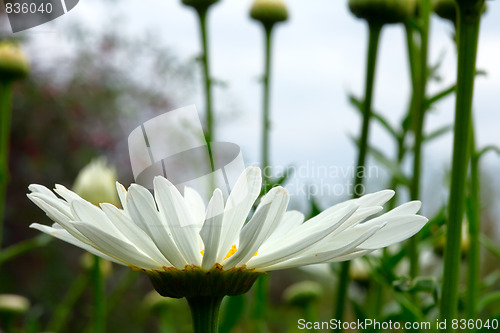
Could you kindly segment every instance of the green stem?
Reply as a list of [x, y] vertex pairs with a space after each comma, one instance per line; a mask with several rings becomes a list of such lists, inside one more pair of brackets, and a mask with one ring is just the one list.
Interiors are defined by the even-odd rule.
[[195, 297], [193, 298], [187, 298], [188, 303], [191, 311], [193, 323], [193, 333], [213, 333], [218, 332], [218, 318], [220, 306], [222, 301], [223, 297]]
[[[464, 209], [467, 170], [469, 157], [469, 136], [470, 132], [475, 69], [480, 21], [481, 10], [484, 0], [458, 0], [458, 22], [458, 57], [457, 80], [453, 156], [449, 205], [449, 218], [447, 222], [447, 235], [444, 256], [444, 266], [441, 305], [441, 317], [449, 322], [457, 317], [458, 297], [458, 288], [460, 275], [461, 253], [460, 249], [461, 241], [461, 227]], [[448, 327], [448, 331], [453, 331], [452, 327]]]
[[77, 301], [81, 296], [85, 290], [88, 284], [89, 280], [89, 275], [87, 271], [78, 277], [74, 282], [62, 301], [58, 305], [54, 313], [48, 326], [48, 331], [57, 332], [63, 331], [63, 329], [67, 322], [72, 312], [73, 307]]
[[470, 145], [471, 151], [470, 174], [470, 187], [469, 198], [470, 202], [469, 217], [469, 237], [470, 241], [467, 259], [468, 259], [467, 285], [468, 284], [466, 299], [466, 308], [467, 318], [477, 318], [477, 309], [479, 289], [480, 271], [480, 247], [479, 236], [481, 227], [480, 222], [480, 188], [479, 165], [479, 160], [480, 156], [476, 154], [476, 148], [474, 131], [474, 127], [471, 125]]
[[255, 287], [255, 303], [253, 311], [253, 315], [257, 325], [256, 324], [258, 332], [265, 332], [267, 331], [265, 327], [266, 323], [266, 315], [268, 311], [268, 302], [269, 280], [269, 275], [266, 274], [259, 277], [256, 282]]
[[11, 81], [2, 81], [0, 83], [0, 249], [1, 251], [3, 236], [3, 225], [5, 210], [6, 191], [9, 175], [8, 162], [11, 119], [11, 109], [12, 87]]
[[106, 332], [106, 326], [105, 319], [106, 311], [105, 306], [104, 283], [104, 279], [101, 268], [101, 258], [94, 256], [94, 261], [92, 269], [93, 295], [94, 306], [93, 307], [93, 332], [100, 333]]
[[267, 176], [269, 163], [269, 144], [270, 128], [271, 124], [270, 119], [270, 88], [271, 66], [271, 55], [272, 51], [271, 46], [271, 41], [273, 25], [264, 25], [265, 33], [265, 71], [263, 79], [263, 112], [262, 119], [263, 123], [262, 132], [262, 168], [264, 172], [264, 184], [267, 188]]
[[44, 246], [54, 239], [46, 234], [42, 234], [35, 237], [10, 246], [2, 250], [0, 254], [0, 265], [5, 262], [17, 257], [25, 253], [40, 247]]
[[[416, 80], [414, 80], [412, 114], [413, 130], [415, 137], [414, 148], [413, 171], [413, 177], [410, 190], [410, 195], [412, 200], [418, 200], [420, 197], [420, 178], [421, 174], [423, 131], [426, 108], [425, 102], [426, 98], [427, 70], [428, 46], [428, 42], [429, 22], [431, 10], [431, 5], [430, 0], [422, 0], [419, 8], [421, 24], [421, 38], [418, 70], [416, 74]], [[417, 276], [419, 271], [417, 247], [418, 241], [418, 233], [408, 240], [408, 251], [410, 262], [410, 276], [413, 278]]]
[[[371, 115], [371, 110], [373, 91], [377, 53], [382, 25], [378, 23], [369, 22], [369, 42], [368, 49], [365, 93], [365, 97], [363, 105], [363, 113], [362, 130], [359, 145], [359, 152], [356, 170], [354, 177], [353, 198], [359, 198], [363, 193], [364, 171], [367, 151], [368, 149], [369, 127]], [[341, 271], [337, 291], [336, 309], [334, 315], [337, 320], [343, 320], [344, 311], [346, 304], [347, 292], [349, 281], [349, 261], [341, 263]], [[341, 332], [341, 329], [336, 330]]]
[[206, 131], [205, 136], [212, 170], [215, 170], [212, 152], [210, 143], [214, 141], [214, 121], [212, 105], [212, 80], [210, 75], [209, 58], [208, 47], [207, 28], [206, 21], [208, 9], [196, 9], [199, 19], [200, 29], [203, 51], [202, 57], [201, 58], [203, 66], [204, 85], [205, 93], [206, 121]]

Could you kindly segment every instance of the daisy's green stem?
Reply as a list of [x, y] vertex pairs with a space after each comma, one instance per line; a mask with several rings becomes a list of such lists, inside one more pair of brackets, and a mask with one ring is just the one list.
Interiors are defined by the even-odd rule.
[[105, 304], [104, 285], [104, 279], [101, 268], [101, 259], [95, 255], [92, 270], [93, 294], [94, 305], [93, 308], [93, 332], [100, 333], [106, 332], [105, 316], [106, 314]]
[[210, 297], [199, 297], [187, 298], [188, 303], [191, 311], [193, 323], [193, 333], [211, 333], [218, 332], [218, 318], [220, 306], [222, 301], [223, 297], [218, 297], [216, 296]]
[[[369, 39], [366, 75], [365, 97], [363, 105], [363, 111], [362, 130], [359, 145], [359, 152], [354, 181], [353, 194], [354, 198], [360, 197], [363, 193], [364, 172], [366, 156], [368, 148], [369, 127], [371, 115], [371, 110], [376, 62], [379, 40], [382, 24], [371, 22], [369, 24]], [[349, 261], [346, 261], [341, 264], [341, 272], [337, 290], [337, 294], [335, 318], [339, 320], [343, 320], [344, 309], [346, 304], [347, 290], [349, 282]]]
[[264, 25], [265, 33], [265, 72], [263, 78], [263, 109], [262, 119], [263, 123], [262, 130], [262, 169], [264, 172], [264, 183], [267, 188], [267, 178], [269, 162], [269, 146], [270, 124], [270, 86], [271, 64], [271, 41], [273, 25]]
[[3, 225], [5, 209], [6, 192], [9, 174], [8, 165], [10, 131], [11, 119], [11, 105], [12, 85], [11, 81], [2, 81], [0, 83], [0, 250], [2, 246], [3, 232]]
[[[447, 224], [447, 233], [444, 257], [444, 266], [441, 302], [441, 319], [445, 319], [449, 322], [457, 317], [458, 297], [458, 287], [460, 275], [461, 246], [461, 227], [464, 210], [466, 180], [469, 156], [469, 138], [470, 132], [475, 69], [481, 10], [485, 0], [458, 0], [458, 26], [457, 32], [458, 38], [458, 59], [454, 137], [453, 156], [449, 205], [449, 216]], [[453, 331], [449, 324], [448, 331]]]
[[209, 58], [208, 48], [207, 27], [206, 20], [207, 16], [208, 8], [206, 9], [197, 9], [196, 11], [198, 15], [199, 21], [203, 52], [201, 59], [203, 66], [204, 85], [205, 93], [206, 121], [206, 130], [205, 137], [209, 154], [212, 171], [214, 167], [213, 157], [210, 144], [214, 141], [214, 121], [212, 105], [212, 80], [210, 75]]
[[[425, 112], [425, 106], [427, 75], [428, 41], [429, 22], [431, 10], [431, 4], [430, 0], [422, 0], [419, 9], [421, 26], [420, 37], [420, 49], [416, 77], [414, 81], [412, 101], [413, 102], [411, 115], [413, 124], [413, 131], [415, 136], [414, 147], [413, 172], [413, 178], [411, 184], [410, 193], [412, 200], [418, 200], [420, 195], [421, 156], [423, 137], [423, 131]], [[408, 241], [408, 250], [410, 262], [410, 276], [415, 278], [418, 274], [418, 255], [417, 251], [418, 237], [416, 234]]]
[[467, 275], [468, 285], [466, 299], [466, 308], [467, 318], [477, 318], [477, 309], [479, 285], [480, 261], [480, 248], [479, 237], [481, 225], [480, 224], [480, 195], [479, 156], [476, 151], [474, 128], [472, 124], [471, 128], [470, 143], [471, 152], [470, 173], [470, 185], [469, 200], [470, 206], [469, 213], [469, 239], [470, 239], [468, 255], [467, 254], [468, 264], [468, 277]]

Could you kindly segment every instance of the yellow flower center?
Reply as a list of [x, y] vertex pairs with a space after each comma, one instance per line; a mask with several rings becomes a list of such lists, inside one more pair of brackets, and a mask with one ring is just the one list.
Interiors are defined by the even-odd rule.
[[[231, 248], [228, 252], [224, 258], [224, 260], [230, 257], [236, 253], [237, 252], [237, 248], [235, 244], [233, 244]], [[200, 252], [203, 257], [204, 254], [204, 249], [200, 251]], [[254, 257], [258, 254], [258, 250], [254, 255]]]

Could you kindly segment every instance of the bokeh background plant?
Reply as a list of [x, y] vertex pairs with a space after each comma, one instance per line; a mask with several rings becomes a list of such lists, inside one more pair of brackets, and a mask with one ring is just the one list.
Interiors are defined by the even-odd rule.
[[[145, 276], [101, 261], [98, 271], [103, 281], [104, 309], [96, 315], [93, 259], [69, 245], [40, 236], [27, 226], [32, 222], [46, 219], [24, 196], [30, 183], [74, 185], [79, 171], [92, 159], [105, 156], [123, 185], [133, 182], [125, 139], [132, 128], [155, 115], [195, 102], [206, 124], [210, 112], [214, 126], [208, 136], [241, 145], [247, 164], [269, 165], [265, 172], [269, 186], [281, 182], [292, 194], [293, 207], [313, 215], [332, 204], [352, 197], [361, 147], [362, 115], [370, 111], [363, 181], [368, 192], [386, 188], [396, 189], [399, 195], [392, 204], [411, 198], [423, 201], [423, 214], [432, 220], [411, 245], [390, 248], [342, 268], [340, 264], [276, 272], [247, 294], [226, 299], [221, 310], [220, 332], [295, 332], [299, 318], [327, 321], [341, 314], [344, 321], [369, 318], [385, 321], [434, 321], [448, 311], [449, 318], [500, 319], [500, 274], [499, 183], [495, 172], [500, 168], [498, 131], [500, 74], [496, 60], [500, 55], [500, 10], [493, 0], [482, 17], [473, 98], [474, 129], [468, 139], [470, 166], [467, 176], [464, 208], [453, 228], [461, 231], [454, 268], [459, 268], [458, 291], [448, 290], [456, 298], [442, 308], [444, 254], [446, 250], [448, 216], [456, 203], [450, 197], [457, 75], [456, 24], [431, 13], [436, 1], [416, 0], [419, 10], [398, 24], [383, 25], [379, 41], [371, 107], [367, 109], [365, 84], [369, 40], [366, 25], [348, 10], [348, 1], [285, 1], [289, 20], [273, 29], [271, 64], [266, 70], [266, 26], [250, 19], [251, 1], [217, 1], [205, 20], [209, 57], [204, 56], [198, 17], [180, 1], [86, 1], [56, 21], [13, 36], [4, 13], [0, 16], [2, 40], [16, 41], [24, 50], [30, 62], [30, 76], [13, 84], [8, 183], [0, 260], [0, 294], [16, 294], [29, 301], [24, 307], [4, 310], [5, 297], [0, 306], [0, 329], [23, 332], [95, 332], [98, 316], [104, 316], [103, 332], [190, 332], [189, 311], [184, 301], [157, 298]], [[344, 285], [345, 297], [339, 299], [338, 286]], [[263, 114], [268, 114], [270, 127], [263, 121]], [[465, 82], [473, 82], [470, 73]]]

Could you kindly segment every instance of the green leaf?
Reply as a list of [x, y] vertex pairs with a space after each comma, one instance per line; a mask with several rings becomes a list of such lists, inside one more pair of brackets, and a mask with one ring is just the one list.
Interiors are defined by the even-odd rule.
[[482, 233], [479, 237], [480, 242], [488, 251], [494, 255], [499, 259], [500, 259], [500, 247], [493, 241], [485, 235], [483, 234]]
[[490, 151], [493, 151], [499, 155], [500, 155], [500, 148], [496, 146], [490, 145], [483, 148], [478, 152], [477, 151], [476, 156], [478, 159], [480, 158], [486, 153]]
[[[394, 128], [390, 125], [388, 121], [379, 113], [373, 110], [371, 110], [371, 116], [398, 141], [401, 137], [401, 134]], [[352, 105], [360, 112], [362, 112], [363, 108], [363, 104], [364, 102], [354, 96], [355, 95], [350, 94], [349, 96], [349, 100]]]
[[441, 127], [426, 135], [424, 135], [423, 141], [430, 141], [435, 139], [453, 130], [453, 125], [446, 125], [442, 127]]
[[425, 102], [425, 106], [427, 110], [428, 109], [435, 103], [446, 97], [455, 92], [456, 88], [456, 86], [455, 84], [451, 86], [428, 98]]
[[369, 146], [368, 151], [377, 161], [387, 168], [393, 177], [400, 183], [409, 186], [410, 182], [402, 170], [400, 166], [396, 161], [392, 161], [379, 150], [375, 147]]
[[478, 300], [478, 311], [481, 312], [487, 308], [495, 303], [498, 303], [496, 307], [500, 306], [500, 291], [495, 291], [497, 292], [492, 292], [482, 297]]

